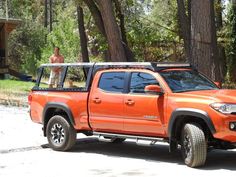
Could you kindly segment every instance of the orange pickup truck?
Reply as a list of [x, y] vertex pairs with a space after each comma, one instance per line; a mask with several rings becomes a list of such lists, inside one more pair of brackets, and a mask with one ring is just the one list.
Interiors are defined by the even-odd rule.
[[[190, 65], [185, 63], [70, 63], [63, 64], [44, 64], [39, 68], [38, 77], [36, 83], [28, 97], [30, 109], [30, 114], [32, 121], [42, 124], [44, 134], [47, 138], [50, 146], [53, 150], [64, 151], [69, 150], [74, 144], [76, 140], [76, 133], [83, 133], [88, 136], [96, 135], [101, 140], [112, 142], [120, 143], [128, 139], [135, 139], [138, 145], [144, 143], [152, 145], [158, 142], [165, 142], [169, 143], [170, 152], [174, 151], [180, 148], [185, 164], [191, 167], [197, 167], [205, 164], [208, 148], [231, 149], [236, 147], [236, 90], [227, 90], [223, 89], [200, 73]], [[49, 80], [57, 83], [54, 86], [49, 88], [48, 84]], [[59, 73], [52, 73], [54, 67], [61, 68]]]

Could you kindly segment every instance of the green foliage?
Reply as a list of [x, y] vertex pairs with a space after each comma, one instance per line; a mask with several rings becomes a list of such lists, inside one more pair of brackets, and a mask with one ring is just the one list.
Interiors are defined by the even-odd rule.
[[[34, 75], [37, 67], [43, 63], [48, 63], [48, 59], [52, 55], [54, 46], [59, 46], [61, 49], [61, 53], [65, 58], [65, 62], [74, 62], [78, 61], [80, 54], [80, 47], [76, 11], [76, 5], [81, 5], [84, 10], [86, 31], [88, 36], [88, 45], [90, 53], [90, 61], [102, 61], [104, 53], [108, 48], [107, 42], [103, 35], [100, 34], [88, 9], [82, 1], [83, 0], [69, 0], [53, 1], [53, 31], [51, 32], [43, 27], [44, 21], [44, 0], [37, 1], [33, 0], [20, 1], [18, 0], [9, 0], [10, 14], [13, 17], [20, 17], [23, 22], [20, 28], [11, 34], [10, 43], [10, 52], [11, 58], [10, 63], [12, 67], [23, 72]], [[177, 34], [171, 30], [176, 29], [176, 6], [175, 1], [147, 0], [126, 0], [120, 2], [122, 6], [122, 10], [125, 16], [125, 26], [127, 33], [126, 33], [129, 45], [135, 56], [137, 61], [160, 61], [164, 60], [173, 54], [172, 48], [170, 47], [178, 38]]]
[[[176, 2], [174, 1], [148, 0], [143, 1], [127, 1], [126, 9], [125, 13], [127, 25], [127, 37], [130, 45], [135, 54], [137, 61], [161, 61], [168, 60], [173, 54], [172, 48], [173, 44], [178, 43], [178, 37], [177, 32], [173, 29], [177, 29], [176, 8]], [[179, 52], [183, 51], [181, 48]]]
[[53, 13], [54, 11], [54, 16], [53, 31], [49, 33], [48, 29], [44, 28], [42, 24], [43, 20], [43, 11], [44, 7], [42, 1], [35, 1], [31, 0], [20, 3], [16, 0], [12, 0], [10, 5], [15, 8], [15, 11], [12, 10], [12, 16], [22, 17], [22, 24], [15, 31], [11, 33], [9, 41], [10, 57], [9, 63], [12, 68], [20, 71], [24, 73], [35, 75], [36, 69], [40, 64], [44, 63], [48, 63], [48, 58], [52, 55], [54, 46], [60, 46], [62, 55], [65, 57], [65, 62], [75, 62], [78, 60], [80, 44], [79, 41], [79, 35], [77, 29], [77, 25], [75, 12], [76, 8], [72, 0], [66, 2], [66, 6], [62, 1], [54, 4]]
[[[36, 75], [35, 74], [38, 60], [41, 60], [41, 50], [45, 44], [45, 39], [46, 31], [42, 25], [43, 6], [42, 5], [43, 0], [38, 1], [32, 0], [21, 1], [17, 0], [8, 0], [9, 18], [18, 18], [22, 21], [19, 27], [10, 34], [9, 43], [8, 42], [9, 48], [9, 53], [10, 59], [8, 62], [11, 68], [24, 73]], [[5, 6], [2, 10], [5, 11]]]
[[[43, 10], [44, 10], [43, 5], [44, 0], [36, 0], [38, 1], [32, 0], [20, 0], [22, 1], [16, 0], [8, 0], [8, 11], [9, 17], [13, 18], [17, 18], [24, 19], [41, 21], [42, 20]], [[4, 6], [3, 6], [2, 10], [4, 13], [4, 17], [6, 8], [5, 5], [6, 0], [2, 0], [5, 2], [3, 2]]]
[[24, 20], [21, 25], [18, 29], [11, 33], [9, 41], [10, 55], [10, 60], [11, 68], [18, 70], [19, 70], [24, 73], [35, 74], [35, 73], [37, 66], [37, 62], [42, 59], [41, 58], [41, 50], [45, 43], [45, 36], [46, 32], [45, 30], [40, 24], [34, 23], [32, 21]]
[[229, 18], [228, 25], [228, 33], [227, 35], [228, 39], [227, 52], [228, 63], [229, 73], [229, 79], [232, 81], [236, 81], [236, 61], [236, 4], [231, 4], [231, 6], [228, 15], [228, 20]]
[[39, 61], [40, 65], [42, 63], [48, 63], [48, 58], [52, 55], [54, 46], [57, 46], [61, 48], [60, 53], [64, 56], [65, 60], [65, 62], [74, 62], [78, 61], [79, 54], [80, 48], [79, 36], [77, 28], [76, 16], [74, 14], [75, 10], [75, 6], [69, 6], [62, 10], [59, 6], [57, 10], [59, 12], [57, 16], [57, 22], [53, 24], [53, 31], [47, 35], [47, 42], [45, 47], [43, 48], [42, 53], [42, 60]]
[[[16, 0], [9, 0], [9, 16], [22, 19], [22, 25], [10, 35], [9, 45], [10, 51], [10, 65], [15, 69], [34, 75], [37, 67], [43, 63], [48, 63], [48, 59], [52, 55], [54, 46], [59, 46], [61, 49], [61, 53], [65, 58], [65, 62], [77, 62], [80, 56], [80, 45], [77, 20], [76, 11], [76, 7], [78, 4], [82, 6], [84, 11], [86, 34], [87, 32], [90, 61], [103, 61], [104, 52], [108, 49], [107, 41], [97, 28], [89, 10], [82, 0], [57, 0], [53, 1], [53, 31], [51, 32], [47, 29], [43, 27], [44, 23], [44, 0], [26, 0], [22, 1]], [[176, 0], [120, 0], [122, 11], [125, 17], [125, 25], [127, 38], [129, 47], [133, 52], [137, 61], [173, 61], [183, 57], [183, 42], [179, 39], [177, 20], [177, 7]], [[224, 16], [224, 21], [227, 24], [219, 33], [218, 41], [224, 43], [227, 50], [228, 65], [230, 66], [230, 73], [233, 73], [233, 68], [236, 68], [236, 10], [232, 8], [228, 15]], [[0, 6], [0, 15], [4, 15], [5, 9]]]

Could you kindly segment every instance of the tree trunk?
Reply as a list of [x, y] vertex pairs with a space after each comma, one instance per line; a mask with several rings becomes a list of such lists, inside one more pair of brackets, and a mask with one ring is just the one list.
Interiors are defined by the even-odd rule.
[[221, 29], [223, 26], [222, 11], [223, 11], [222, 4], [222, 0], [217, 0], [216, 3], [216, 10], [215, 8], [216, 14], [216, 25], [217, 29]]
[[101, 14], [96, 4], [93, 0], [83, 0], [83, 1], [88, 7], [92, 15], [96, 25], [101, 33], [105, 36], [106, 39], [106, 34], [105, 30], [104, 25]]
[[117, 17], [119, 20], [119, 25], [121, 33], [121, 36], [123, 41], [127, 46], [128, 44], [126, 36], [126, 34], [124, 19], [125, 21], [124, 17], [124, 14], [122, 12], [121, 5], [119, 1], [120, 0], [114, 0], [115, 7], [116, 11]]
[[[191, 14], [189, 8], [190, 10], [190, 5], [188, 2], [188, 7], [187, 11], [184, 2], [184, 0], [177, 0], [178, 10], [178, 17], [180, 28], [180, 32], [182, 39], [183, 37], [184, 43], [184, 48], [187, 61], [190, 61], [188, 62], [192, 63], [190, 51], [191, 47], [191, 43], [190, 36], [191, 38], [190, 23], [190, 17], [189, 15]], [[190, 2], [190, 0], [187, 1]], [[188, 15], [187, 13], [188, 11]]]
[[[96, 5], [102, 2], [94, 0], [83, 0], [83, 1], [88, 7], [94, 19], [95, 23], [99, 30], [104, 36], [107, 40], [107, 41], [111, 40], [107, 35], [107, 29], [105, 30], [106, 27], [108, 27], [104, 25], [104, 22], [105, 21], [108, 21], [106, 17], [104, 21], [100, 12], [102, 12], [104, 11], [100, 9], [100, 11]], [[121, 17], [120, 22], [121, 20], [120, 27], [121, 29], [119, 30], [118, 26], [115, 20], [116, 29], [117, 27], [116, 31], [118, 31], [117, 35], [122, 35], [119, 37], [124, 49], [126, 58], [125, 61], [134, 61], [134, 56], [127, 44], [126, 35], [124, 24], [124, 16]], [[109, 51], [106, 51], [104, 55], [106, 61], [110, 61], [111, 59], [112, 54], [109, 52], [111, 52], [111, 48], [110, 45], [109, 46]], [[113, 17], [110, 17], [115, 19], [113, 12], [112, 14]], [[119, 6], [120, 10], [120, 11], [122, 15], [121, 7]], [[111, 11], [113, 11], [112, 4], [111, 6]], [[110, 0], [108, 0], [110, 1], [105, 3], [107, 3], [111, 4]], [[120, 2], [117, 4], [120, 5]], [[111, 45], [112, 42], [110, 42]], [[97, 1], [97, 4], [96, 3]], [[109, 41], [108, 43], [109, 44]]]
[[104, 24], [106, 34], [108, 42], [109, 52], [110, 50], [111, 60], [114, 62], [118, 62], [127, 61], [127, 60], [124, 48], [122, 44], [122, 42], [120, 32], [113, 13], [112, 1], [110, 0], [99, 0], [98, 3], [102, 17]]
[[127, 61], [131, 62], [134, 61], [134, 55], [130, 48], [129, 49], [128, 42], [126, 37], [125, 20], [124, 15], [122, 11], [121, 5], [119, 1], [120, 0], [114, 0], [115, 5], [116, 9], [117, 18], [119, 19], [119, 24], [121, 35], [123, 47], [124, 47], [126, 56], [127, 57]]
[[197, 69], [202, 72], [210, 78], [215, 81], [221, 81], [219, 70], [218, 53], [216, 35], [214, 8], [214, 1], [212, 0], [195, 0], [191, 1], [191, 40], [191, 56], [192, 62]]
[[88, 50], [87, 45], [87, 37], [85, 31], [84, 22], [84, 18], [83, 9], [79, 6], [77, 6], [77, 11], [78, 25], [80, 37], [80, 43], [81, 47], [82, 59], [83, 62], [89, 62]]
[[229, 70], [230, 80], [234, 82], [236, 82], [236, 53], [235, 55], [236, 47], [236, 0], [232, 0], [231, 2], [230, 17], [229, 22], [230, 20], [230, 34], [231, 40], [228, 48], [229, 58]]
[[[98, 8], [96, 2], [95, 4], [94, 0], [83, 0], [83, 1], [88, 7], [92, 15], [96, 25], [98, 28], [98, 29], [103, 36], [107, 39], [107, 36], [105, 30], [104, 24], [101, 13], [100, 12]], [[111, 56], [109, 51], [107, 50], [105, 51], [104, 52], [104, 58], [106, 62], [111, 61]]]
[[47, 28], [48, 24], [48, 7], [47, 9], [48, 2], [49, 1], [45, 0], [45, 5], [44, 3], [45, 8], [44, 12], [45, 16], [44, 21], [44, 27]]
[[[220, 43], [218, 44], [219, 54], [219, 64], [220, 76], [223, 80], [225, 78], [227, 71], [226, 56], [225, 47]], [[223, 27], [222, 10], [223, 12], [222, 4], [222, 0], [217, 0], [216, 5], [216, 10], [215, 8], [216, 16], [216, 26], [218, 30], [221, 30]]]
[[51, 32], [52, 31], [52, 27], [53, 19], [52, 20], [53, 17], [52, 12], [53, 14], [52, 10], [53, 12], [52, 5], [52, 0], [49, 0], [49, 13], [50, 11], [49, 18], [50, 16], [49, 23], [49, 31]]

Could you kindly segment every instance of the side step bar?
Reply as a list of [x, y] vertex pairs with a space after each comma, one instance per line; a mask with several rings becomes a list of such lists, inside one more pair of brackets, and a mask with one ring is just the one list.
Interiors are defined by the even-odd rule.
[[[133, 135], [119, 134], [111, 133], [97, 132], [93, 132], [93, 136], [94, 135], [98, 136], [100, 141], [108, 142], [112, 142], [114, 139], [119, 138], [135, 139], [137, 144], [140, 145], [153, 145], [158, 142], [168, 142], [168, 140], [163, 138], [152, 137], [140, 136]], [[106, 138], [105, 138], [103, 137], [108, 137]], [[106, 139], [108, 138], [109, 138], [110, 139]]]

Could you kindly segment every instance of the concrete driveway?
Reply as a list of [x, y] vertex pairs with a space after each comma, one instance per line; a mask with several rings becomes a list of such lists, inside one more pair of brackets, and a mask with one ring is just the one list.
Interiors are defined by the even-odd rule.
[[140, 177], [159, 176], [195, 176], [193, 177], [202, 176], [213, 177], [232, 176], [236, 176], [236, 150], [231, 150], [225, 151], [217, 150], [211, 151], [208, 155], [205, 167], [198, 169], [193, 169], [185, 166], [179, 153], [172, 154], [168, 152], [168, 146], [164, 144], [155, 145], [150, 147], [138, 146], [132, 141], [126, 141], [120, 144], [116, 144], [100, 142], [94, 137], [86, 137], [83, 135], [77, 135], [78, 139], [74, 148], [69, 152], [57, 152], [48, 148], [46, 138], [42, 137], [41, 125], [31, 122], [26, 109], [22, 108], [12, 108], [0, 106], [0, 177], [11, 177], [15, 176], [34, 177], [63, 177], [67, 176], [90, 177], [113, 177], [136, 176]]

